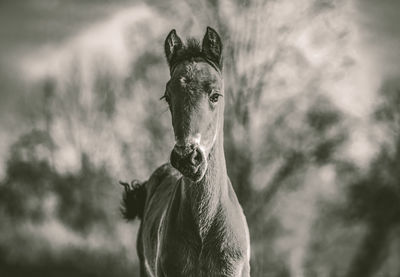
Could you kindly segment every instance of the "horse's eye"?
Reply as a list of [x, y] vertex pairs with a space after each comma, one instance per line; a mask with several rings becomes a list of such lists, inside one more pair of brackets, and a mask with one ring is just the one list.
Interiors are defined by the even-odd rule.
[[218, 102], [219, 97], [222, 96], [221, 94], [217, 93], [213, 93], [209, 98], [212, 103], [214, 103]]

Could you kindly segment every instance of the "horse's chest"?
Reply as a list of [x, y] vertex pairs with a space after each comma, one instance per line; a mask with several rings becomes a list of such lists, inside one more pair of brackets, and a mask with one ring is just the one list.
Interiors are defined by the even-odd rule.
[[187, 243], [187, 238], [174, 238], [164, 242], [160, 255], [161, 255], [160, 264], [158, 265], [163, 273], [167, 276], [200, 276], [197, 274], [199, 266], [199, 254], [200, 250], [196, 245]]
[[161, 252], [160, 267], [166, 276], [194, 276], [198, 277], [207, 276], [238, 276], [244, 261], [244, 256], [242, 252], [233, 241], [228, 242], [229, 236], [222, 236], [206, 239], [203, 243], [194, 237], [178, 235], [172, 236], [169, 240], [164, 242]]

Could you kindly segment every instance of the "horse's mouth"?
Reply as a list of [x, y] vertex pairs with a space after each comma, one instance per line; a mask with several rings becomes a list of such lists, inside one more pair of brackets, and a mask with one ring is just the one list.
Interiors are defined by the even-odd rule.
[[200, 155], [198, 159], [194, 162], [190, 155], [181, 156], [172, 150], [170, 159], [172, 166], [176, 168], [181, 174], [189, 179], [194, 182], [198, 182], [204, 177], [207, 166], [207, 161], [204, 154], [201, 150], [198, 150]]

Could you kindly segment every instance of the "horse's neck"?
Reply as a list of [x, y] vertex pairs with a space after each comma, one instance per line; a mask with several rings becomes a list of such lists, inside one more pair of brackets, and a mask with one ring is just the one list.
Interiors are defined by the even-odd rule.
[[223, 145], [223, 136], [221, 131], [217, 138], [216, 142], [210, 153], [207, 170], [203, 179], [198, 183], [191, 182], [185, 178], [183, 188], [183, 194], [186, 202], [190, 207], [192, 216], [199, 229], [200, 237], [203, 239], [210, 228], [221, 202], [228, 193], [228, 180], [225, 161]]

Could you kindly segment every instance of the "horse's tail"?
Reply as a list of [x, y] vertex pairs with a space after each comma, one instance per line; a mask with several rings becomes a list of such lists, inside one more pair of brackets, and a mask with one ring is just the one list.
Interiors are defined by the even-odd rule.
[[146, 197], [146, 190], [145, 186], [147, 182], [140, 182], [137, 180], [135, 180], [130, 183], [125, 183], [120, 181], [120, 184], [124, 186], [125, 190], [124, 190], [122, 199], [121, 208], [121, 212], [123, 216], [126, 220], [132, 220], [136, 218], [142, 219], [145, 205]]

